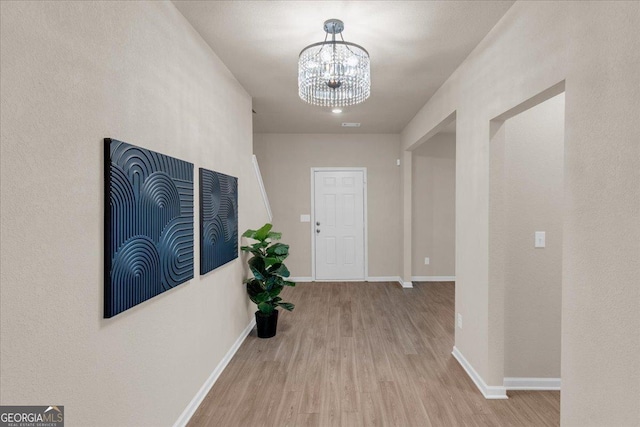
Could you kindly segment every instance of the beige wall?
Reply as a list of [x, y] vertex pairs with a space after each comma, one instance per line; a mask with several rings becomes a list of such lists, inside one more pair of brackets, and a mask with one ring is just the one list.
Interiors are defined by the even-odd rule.
[[[412, 231], [412, 276], [455, 276], [455, 133], [439, 133], [412, 152], [412, 192]], [[424, 264], [424, 257], [430, 257], [430, 265]]]
[[198, 276], [198, 229], [196, 225], [194, 279], [110, 319], [103, 319], [103, 137], [112, 137], [188, 161], [200, 166], [239, 176], [241, 229], [267, 220], [251, 165], [252, 144], [251, 99], [230, 73], [170, 2], [1, 2], [1, 10], [1, 252], [0, 316], [1, 321], [0, 394], [1, 404], [36, 405], [50, 403], [65, 404], [66, 426], [164, 426], [173, 424], [249, 322], [253, 313], [242, 285], [242, 262], [235, 261], [205, 276]]
[[639, 122], [640, 100], [640, 40], [637, 29], [640, 25], [640, 2], [525, 2], [515, 3], [503, 18], [404, 129], [400, 139], [406, 150], [417, 144], [436, 126], [457, 110], [456, 185], [456, 310], [464, 316], [463, 329], [456, 328], [456, 346], [489, 385], [501, 385], [504, 363], [499, 354], [504, 340], [503, 326], [496, 316], [501, 303], [500, 298], [494, 298], [489, 278], [489, 148], [491, 120], [566, 78], [565, 155], [565, 195], [563, 233], [562, 358], [562, 425], [569, 426], [637, 425], [640, 421], [640, 285], [640, 167]]
[[401, 230], [400, 201], [400, 169], [396, 164], [399, 147], [399, 135], [335, 134], [255, 134], [254, 139], [254, 151], [257, 156], [274, 217], [274, 227], [283, 232], [283, 241], [291, 245], [291, 254], [287, 263], [294, 277], [311, 277], [311, 248], [310, 223], [300, 223], [300, 214], [310, 214], [310, 168], [315, 167], [367, 167], [369, 276], [398, 276], [400, 269]]
[[[491, 167], [501, 167], [504, 171], [505, 209], [505, 220], [496, 231], [505, 235], [497, 238], [504, 239], [504, 284], [505, 377], [560, 378], [562, 271], [562, 225], [564, 146], [564, 94], [561, 94], [513, 117], [504, 122], [505, 134], [504, 142], [492, 140], [491, 150], [502, 149], [504, 161], [500, 162], [491, 157]], [[546, 231], [546, 248], [534, 248], [534, 231]], [[490, 239], [495, 237], [491, 230]]]

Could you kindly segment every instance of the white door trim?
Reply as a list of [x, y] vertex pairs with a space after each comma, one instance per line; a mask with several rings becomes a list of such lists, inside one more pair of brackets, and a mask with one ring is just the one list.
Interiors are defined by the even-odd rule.
[[315, 172], [337, 171], [346, 171], [363, 172], [364, 185], [363, 189], [364, 193], [363, 197], [364, 223], [364, 281], [368, 281], [369, 276], [368, 273], [368, 201], [367, 196], [368, 192], [367, 175], [367, 167], [312, 167], [310, 171], [311, 203], [311, 221], [310, 225], [311, 241], [311, 277], [312, 281], [316, 281], [315, 254], [315, 204]]

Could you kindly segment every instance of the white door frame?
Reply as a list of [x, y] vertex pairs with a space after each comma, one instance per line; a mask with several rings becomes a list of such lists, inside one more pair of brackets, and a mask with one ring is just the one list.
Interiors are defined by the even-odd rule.
[[[310, 172], [311, 200], [311, 221], [310, 225], [311, 241], [311, 251], [312, 281], [316, 282], [315, 249], [316, 243], [315, 222], [316, 224], [315, 213], [315, 172], [329, 172], [334, 171], [338, 172], [342, 171], [363, 172], [363, 193], [364, 237], [364, 281], [368, 281], [369, 277], [368, 272], [368, 223], [367, 178], [367, 167], [312, 167]], [[355, 280], [333, 280], [336, 281], [362, 281], [359, 279]]]

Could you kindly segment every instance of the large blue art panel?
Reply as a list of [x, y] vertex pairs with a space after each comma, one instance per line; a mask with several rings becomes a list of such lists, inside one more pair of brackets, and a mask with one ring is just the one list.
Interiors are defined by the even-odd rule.
[[238, 181], [236, 177], [200, 168], [200, 274], [202, 275], [238, 257]]
[[119, 141], [107, 138], [105, 144], [105, 282], [104, 318], [111, 317], [193, 278], [194, 256], [194, 222], [193, 164]]

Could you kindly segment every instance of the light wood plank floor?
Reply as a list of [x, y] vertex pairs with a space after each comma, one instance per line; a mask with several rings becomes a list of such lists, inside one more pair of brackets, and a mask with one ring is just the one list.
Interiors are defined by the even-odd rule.
[[238, 351], [192, 418], [189, 426], [270, 426], [363, 426], [559, 426], [560, 392], [509, 392], [509, 400], [485, 400], [452, 355], [454, 315], [454, 283], [417, 283], [414, 289], [403, 289], [396, 283], [345, 283], [303, 283], [285, 290], [283, 298], [296, 304], [295, 311], [281, 313], [276, 338], [258, 339], [254, 330]]

